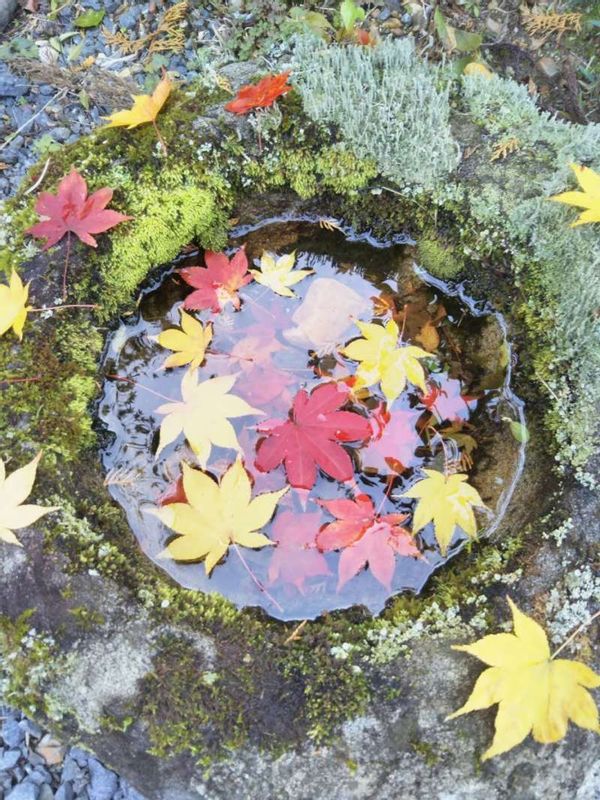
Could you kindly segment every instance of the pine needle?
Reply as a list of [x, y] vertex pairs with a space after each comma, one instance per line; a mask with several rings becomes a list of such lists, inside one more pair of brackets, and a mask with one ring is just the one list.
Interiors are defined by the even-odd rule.
[[101, 30], [108, 45], [118, 48], [126, 55], [137, 53], [147, 46], [149, 54], [168, 51], [175, 52], [181, 51], [185, 45], [185, 34], [179, 23], [184, 19], [189, 7], [188, 0], [183, 0], [166, 11], [155, 30], [138, 39], [130, 40], [121, 30], [113, 34], [105, 26]]
[[544, 41], [551, 35], [558, 34], [558, 42], [566, 32], [580, 33], [581, 29], [582, 14], [577, 12], [560, 14], [556, 13], [542, 14], [536, 14], [526, 11], [523, 15], [523, 24], [530, 36], [541, 36]]
[[496, 144], [494, 147], [490, 161], [503, 160], [509, 155], [519, 150], [521, 144], [519, 139], [515, 137], [510, 137], [512, 138], [505, 139]]

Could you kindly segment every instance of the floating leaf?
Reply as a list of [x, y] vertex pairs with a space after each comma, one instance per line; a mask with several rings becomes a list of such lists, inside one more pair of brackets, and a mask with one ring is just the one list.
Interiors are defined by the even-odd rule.
[[131, 109], [115, 112], [105, 119], [109, 120], [107, 127], [113, 127], [126, 126], [129, 130], [142, 124], [154, 122], [169, 96], [172, 88], [172, 83], [166, 75], [159, 82], [152, 95], [132, 95], [133, 105]]
[[526, 426], [519, 422], [514, 420], [510, 420], [509, 424], [511, 432], [513, 436], [517, 442], [525, 444], [529, 441], [529, 432]]
[[0, 337], [11, 328], [21, 341], [23, 334], [23, 329], [27, 316], [27, 314], [31, 307], [27, 306], [29, 288], [29, 284], [24, 286], [17, 272], [13, 270], [10, 279], [9, 285], [0, 285]]
[[29, 497], [35, 483], [37, 468], [42, 455], [40, 452], [33, 460], [7, 477], [4, 462], [0, 457], [0, 540], [15, 545], [21, 546], [13, 531], [28, 527], [47, 514], [60, 509], [56, 507], [45, 507], [34, 505], [24, 505], [24, 501]]
[[319, 500], [318, 502], [338, 519], [322, 528], [317, 537], [317, 544], [322, 551], [342, 550], [338, 570], [338, 590], [368, 564], [373, 575], [389, 592], [396, 562], [396, 554], [416, 557], [420, 555], [412, 536], [401, 524], [408, 518], [406, 514], [397, 514], [378, 515], [369, 496], [361, 493], [355, 499]]
[[571, 228], [584, 224], [596, 222], [600, 222], [600, 174], [587, 167], [571, 163], [571, 167], [575, 173], [578, 182], [583, 192], [569, 191], [551, 197], [548, 199], [586, 209], [575, 222], [571, 223]]
[[90, 9], [74, 18], [73, 24], [77, 27], [82, 28], [92, 28], [98, 26], [103, 20], [106, 12], [102, 9], [96, 10]]
[[446, 475], [435, 470], [425, 469], [423, 471], [427, 477], [419, 481], [400, 496], [419, 499], [413, 515], [412, 529], [415, 534], [433, 520], [436, 537], [442, 554], [444, 557], [458, 525], [470, 538], [476, 538], [477, 526], [473, 511], [474, 506], [485, 507], [479, 493], [467, 481], [469, 477], [465, 474]]
[[170, 557], [180, 561], [193, 561], [204, 559], [206, 574], [210, 574], [214, 567], [226, 554], [231, 544], [258, 549], [274, 543], [259, 530], [269, 522], [281, 497], [288, 491], [289, 486], [279, 491], [266, 493], [251, 499], [252, 485], [239, 457], [226, 472], [218, 483], [208, 474], [183, 463], [183, 486], [187, 503], [171, 503], [151, 512], [166, 525], [177, 533], [178, 537], [168, 544], [161, 557]]
[[429, 353], [419, 347], [408, 345], [398, 346], [399, 330], [395, 320], [390, 320], [383, 326], [378, 324], [355, 321], [364, 338], [355, 340], [340, 351], [345, 357], [361, 362], [356, 372], [357, 386], [371, 386], [379, 383], [389, 405], [400, 395], [409, 381], [426, 393], [425, 375], [419, 359], [431, 357]]
[[257, 108], [270, 107], [281, 96], [291, 91], [292, 87], [287, 82], [291, 73], [287, 71], [276, 75], [268, 75], [256, 84], [243, 86], [238, 92], [235, 98], [225, 105], [225, 109], [235, 114], [246, 114]]
[[524, 613], [508, 598], [513, 617], [514, 633], [504, 633], [486, 636], [470, 645], [459, 645], [452, 648], [471, 654], [489, 666], [479, 677], [467, 702], [447, 719], [498, 704], [498, 711], [495, 721], [495, 735], [491, 747], [483, 754], [483, 761], [512, 749], [532, 733], [535, 740], [544, 744], [556, 742], [564, 737], [570, 720], [580, 727], [600, 733], [598, 710], [588, 689], [600, 687], [600, 677], [583, 663], [564, 659], [555, 659], [551, 656], [546, 634], [540, 625]]
[[289, 288], [313, 273], [315, 270], [293, 270], [295, 263], [295, 253], [282, 255], [278, 259], [275, 254], [264, 251], [260, 261], [260, 270], [249, 270], [256, 281], [282, 296], [289, 297], [296, 297], [295, 293]]
[[236, 376], [221, 376], [198, 383], [198, 370], [190, 370], [184, 376], [181, 383], [183, 402], [172, 402], [161, 405], [156, 411], [166, 416], [161, 425], [157, 457], [164, 448], [183, 433], [202, 465], [206, 464], [210, 456], [213, 445], [233, 449], [239, 452], [240, 448], [235, 431], [228, 419], [251, 415], [261, 415], [263, 412], [250, 406], [240, 397], [229, 393], [236, 380]]
[[206, 266], [185, 268], [179, 271], [184, 281], [195, 289], [184, 301], [184, 308], [188, 310], [195, 310], [210, 309], [216, 313], [221, 311], [230, 302], [236, 310], [240, 308], [241, 302], [237, 293], [239, 289], [253, 280], [252, 275], [248, 273], [248, 261], [243, 245], [230, 260], [224, 253], [206, 252], [204, 258]]
[[175, 351], [174, 355], [168, 357], [164, 363], [163, 368], [172, 368], [189, 364], [191, 369], [197, 369], [205, 358], [206, 350], [212, 340], [213, 330], [211, 322], [204, 325], [180, 308], [182, 329], [168, 329], [160, 333], [157, 337], [158, 343], [165, 348]]
[[104, 232], [122, 222], [133, 218], [105, 208], [113, 197], [113, 190], [106, 187], [100, 189], [89, 196], [86, 182], [82, 176], [73, 168], [68, 176], [61, 180], [56, 195], [46, 192], [40, 193], [34, 208], [43, 220], [29, 228], [24, 232], [33, 236], [47, 239], [42, 250], [46, 250], [57, 243], [65, 234], [72, 232], [84, 243], [97, 248], [97, 243], [91, 234]]
[[289, 482], [293, 487], [311, 489], [317, 479], [317, 467], [336, 480], [347, 481], [353, 477], [353, 466], [349, 455], [341, 446], [341, 442], [363, 441], [369, 438], [371, 431], [369, 421], [357, 413], [339, 410], [348, 400], [347, 392], [334, 383], [326, 383], [316, 387], [310, 395], [304, 390], [300, 390], [295, 397], [289, 419], [269, 423], [268, 428], [261, 428], [267, 437], [258, 444], [256, 465], [259, 470], [269, 473], [283, 462]]

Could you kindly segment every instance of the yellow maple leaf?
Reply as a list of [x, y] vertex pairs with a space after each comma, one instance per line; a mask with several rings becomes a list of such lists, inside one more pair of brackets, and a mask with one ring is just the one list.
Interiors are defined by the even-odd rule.
[[428, 392], [425, 381], [425, 373], [418, 359], [431, 357], [429, 353], [418, 347], [410, 345], [398, 346], [399, 330], [395, 320], [390, 320], [384, 325], [355, 321], [364, 338], [356, 339], [339, 352], [353, 360], [361, 362], [356, 372], [357, 386], [370, 386], [380, 383], [383, 393], [390, 404], [402, 393], [408, 381], [419, 387], [424, 394]]
[[437, 470], [423, 469], [426, 476], [400, 496], [419, 499], [413, 515], [412, 529], [415, 534], [433, 520], [435, 533], [441, 552], [445, 557], [457, 525], [471, 538], [476, 538], [477, 525], [472, 506], [486, 507], [477, 490], [467, 483], [468, 476], [460, 473], [445, 475]]
[[130, 129], [149, 122], [155, 122], [157, 116], [170, 94], [172, 87], [172, 83], [166, 75], [161, 80], [151, 95], [132, 95], [133, 105], [131, 109], [116, 112], [105, 118], [109, 121], [107, 127], [125, 126]]
[[545, 632], [539, 624], [519, 610], [513, 602], [508, 598], [513, 617], [514, 633], [505, 633], [486, 636], [470, 645], [459, 645], [452, 648], [474, 655], [489, 666], [479, 677], [466, 703], [446, 719], [451, 719], [474, 710], [481, 710], [498, 703], [498, 711], [495, 721], [495, 735], [491, 746], [484, 754], [481, 760], [486, 760], [517, 746], [531, 732], [535, 740], [541, 743], [556, 742], [565, 736], [569, 720], [581, 727], [600, 733], [598, 709], [587, 689], [600, 687], [600, 677], [581, 662], [552, 658]]
[[299, 282], [309, 275], [313, 274], [314, 270], [293, 270], [295, 262], [295, 252], [281, 256], [277, 259], [276, 254], [264, 251], [260, 261], [260, 270], [253, 269], [249, 271], [257, 282], [269, 288], [277, 294], [287, 297], [295, 297], [296, 295], [289, 287]]
[[165, 368], [172, 368], [189, 364], [191, 369], [197, 369], [204, 359], [207, 348], [213, 338], [213, 328], [211, 323], [207, 323], [206, 326], [187, 313], [181, 307], [181, 330], [176, 328], [168, 329], [160, 333], [156, 339], [160, 345], [168, 349], [175, 351], [173, 355], [168, 357], [162, 366]]
[[180, 535], [167, 545], [160, 557], [171, 557], [179, 561], [194, 561], [203, 559], [207, 575], [227, 552], [231, 544], [254, 548], [261, 548], [275, 543], [259, 531], [270, 520], [281, 497], [288, 491], [289, 487], [273, 492], [264, 493], [252, 499], [252, 485], [239, 457], [217, 483], [210, 475], [183, 464], [183, 487], [188, 503], [174, 503], [152, 511], [163, 523]]
[[581, 213], [576, 221], [570, 224], [572, 228], [584, 224], [596, 222], [600, 222], [600, 175], [590, 168], [572, 163], [571, 167], [575, 173], [578, 182], [583, 191], [568, 191], [551, 197], [548, 199], [586, 209]]
[[11, 328], [20, 340], [22, 339], [24, 325], [26, 320], [27, 314], [30, 309], [27, 305], [28, 298], [29, 284], [24, 286], [17, 272], [13, 270], [10, 279], [9, 285], [0, 285], [0, 336]]
[[0, 457], [0, 540], [16, 545], [21, 546], [13, 531], [28, 527], [45, 515], [53, 511], [59, 510], [58, 507], [45, 507], [34, 505], [23, 505], [31, 492], [36, 478], [37, 467], [42, 455], [40, 452], [29, 464], [15, 471], [7, 478], [4, 462]]
[[192, 449], [202, 465], [206, 465], [211, 453], [212, 445], [239, 450], [240, 448], [235, 431], [228, 419], [251, 415], [263, 415], [263, 412], [250, 406], [246, 401], [236, 395], [229, 393], [236, 380], [236, 375], [220, 376], [198, 383], [198, 370], [189, 370], [184, 376], [181, 383], [182, 402], [174, 402], [163, 404], [156, 411], [166, 415], [161, 425], [157, 455], [183, 432]]

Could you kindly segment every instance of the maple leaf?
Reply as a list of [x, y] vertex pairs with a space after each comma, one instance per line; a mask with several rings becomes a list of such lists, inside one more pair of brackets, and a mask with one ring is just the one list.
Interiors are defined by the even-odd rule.
[[105, 127], [116, 127], [125, 126], [130, 129], [146, 123], [154, 122], [171, 92], [172, 83], [166, 75], [160, 81], [151, 95], [132, 95], [133, 105], [131, 109], [118, 111], [107, 117], [108, 123]]
[[590, 168], [572, 163], [571, 167], [575, 173], [578, 183], [583, 191], [569, 191], [552, 196], [548, 199], [586, 209], [581, 213], [575, 222], [571, 223], [571, 228], [584, 224], [596, 222], [600, 222], [600, 174]]
[[262, 415], [263, 412], [250, 406], [240, 397], [229, 393], [236, 380], [236, 375], [215, 377], [198, 383], [198, 370], [189, 370], [182, 379], [181, 388], [183, 402], [172, 402], [161, 405], [156, 411], [166, 416], [161, 425], [159, 444], [156, 456], [183, 432], [192, 449], [202, 465], [206, 464], [210, 456], [213, 445], [233, 449], [239, 452], [240, 448], [235, 431], [228, 419], [251, 415]]
[[431, 412], [436, 414], [440, 421], [454, 421], [468, 418], [471, 412], [471, 406], [477, 399], [473, 397], [461, 394], [462, 387], [460, 380], [449, 378], [444, 375], [439, 382], [431, 380], [429, 384], [429, 391], [420, 397], [420, 402]]
[[240, 307], [240, 299], [236, 291], [252, 281], [252, 275], [248, 273], [248, 263], [244, 245], [230, 259], [225, 254], [209, 251], [205, 253], [205, 267], [196, 267], [184, 268], [179, 271], [184, 281], [195, 289], [184, 301], [184, 308], [188, 310], [210, 309], [216, 313], [221, 312], [227, 303], [231, 303], [237, 311]]
[[164, 361], [163, 368], [172, 368], [189, 364], [191, 369], [197, 369], [205, 358], [206, 350], [213, 337], [213, 330], [211, 322], [204, 326], [181, 308], [181, 329], [168, 329], [162, 332], [157, 336], [157, 340], [160, 345], [176, 352]]
[[279, 295], [287, 297], [296, 297], [295, 293], [289, 288], [313, 273], [313, 269], [292, 271], [295, 263], [295, 252], [281, 256], [277, 258], [275, 254], [264, 251], [260, 261], [261, 270], [249, 270], [255, 280], [262, 285], [266, 286]]
[[326, 508], [337, 520], [323, 527], [317, 537], [317, 545], [322, 551], [342, 550], [338, 570], [338, 591], [367, 564], [376, 579], [389, 591], [396, 563], [396, 554], [419, 557], [420, 553], [414, 543], [413, 537], [401, 524], [407, 518], [406, 514], [397, 514], [377, 515], [371, 499], [367, 494], [360, 494], [355, 499], [319, 500], [319, 504]]
[[436, 470], [424, 469], [425, 476], [400, 496], [419, 499], [413, 515], [412, 529], [415, 534], [433, 520], [435, 533], [442, 555], [445, 556], [457, 525], [471, 538], [476, 538], [477, 526], [473, 511], [473, 506], [486, 508], [477, 490], [467, 483], [468, 475], [458, 473], [447, 476]]
[[368, 469], [383, 473], [389, 473], [393, 463], [391, 471], [395, 472], [398, 462], [405, 468], [416, 462], [415, 449], [423, 443], [415, 426], [421, 413], [412, 409], [398, 409], [390, 412], [384, 407], [375, 411], [371, 416], [374, 434], [368, 444], [359, 451], [362, 469]]
[[56, 196], [46, 191], [40, 194], [35, 205], [35, 211], [42, 217], [42, 221], [31, 226], [25, 233], [47, 240], [42, 249], [46, 250], [56, 244], [66, 234], [72, 232], [84, 243], [97, 248], [97, 243], [91, 234], [104, 232], [122, 222], [133, 218], [105, 208], [112, 199], [113, 190], [106, 187], [100, 189], [89, 196], [86, 182], [82, 176], [73, 168], [69, 174], [60, 181]]
[[245, 85], [238, 92], [235, 98], [225, 105], [225, 109], [235, 114], [246, 114], [252, 110], [271, 106], [281, 96], [293, 89], [287, 82], [290, 75], [290, 70], [276, 75], [269, 75], [262, 79], [256, 84]]
[[353, 465], [350, 457], [339, 443], [365, 440], [370, 436], [371, 430], [369, 421], [355, 412], [339, 410], [349, 397], [335, 382], [318, 385], [309, 395], [303, 388], [295, 395], [289, 419], [271, 423], [264, 439], [258, 444], [256, 466], [262, 472], [269, 472], [283, 463], [290, 483], [293, 487], [309, 489], [314, 485], [317, 475], [317, 466], [333, 478], [340, 481], [350, 480], [353, 475]]
[[37, 468], [42, 455], [40, 452], [34, 459], [25, 466], [14, 471], [11, 475], [7, 477], [4, 463], [0, 457], [0, 540], [16, 545], [21, 546], [13, 531], [28, 527], [47, 514], [60, 509], [56, 507], [45, 507], [34, 505], [24, 505], [24, 501], [28, 498], [35, 483]]
[[242, 396], [249, 401], [262, 405], [273, 401], [281, 396], [284, 390], [295, 381], [289, 372], [277, 368], [272, 362], [272, 354], [284, 348], [275, 338], [275, 333], [272, 327], [249, 326], [231, 350], [232, 357], [239, 359], [240, 373], [236, 387]]
[[320, 512], [313, 513], [295, 514], [289, 510], [278, 514], [269, 533], [277, 546], [273, 552], [268, 571], [268, 578], [270, 585], [278, 581], [294, 585], [300, 593], [304, 593], [304, 584], [307, 579], [312, 577], [331, 574], [325, 558], [316, 547], [315, 542], [321, 519]]
[[452, 648], [472, 654], [489, 666], [479, 677], [467, 702], [446, 719], [499, 704], [495, 724], [495, 735], [491, 746], [482, 757], [483, 761], [512, 749], [532, 733], [535, 740], [544, 744], [556, 742], [564, 737], [570, 720], [580, 727], [600, 733], [598, 710], [588, 689], [600, 687], [600, 677], [584, 664], [576, 661], [555, 658], [551, 655], [546, 634], [540, 625], [524, 613], [508, 598], [513, 618], [514, 632], [489, 635], [469, 645], [457, 645]]
[[0, 285], [0, 336], [12, 328], [17, 337], [22, 341], [23, 329], [30, 307], [27, 306], [29, 288], [29, 284], [24, 286], [17, 272], [13, 269], [10, 280], [9, 285]]
[[345, 357], [361, 362], [356, 372], [357, 386], [371, 386], [379, 383], [389, 405], [400, 395], [409, 381], [426, 393], [425, 375], [419, 359], [431, 357], [429, 353], [419, 347], [408, 345], [398, 346], [399, 330], [395, 320], [390, 320], [383, 326], [378, 324], [361, 322], [357, 320], [356, 324], [362, 333], [363, 338], [356, 339], [340, 351]]
[[152, 511], [162, 522], [178, 534], [178, 538], [169, 543], [159, 557], [171, 557], [179, 561], [193, 561], [204, 559], [206, 574], [210, 574], [215, 565], [223, 558], [232, 544], [253, 548], [261, 548], [267, 545], [273, 545], [273, 541], [258, 531], [269, 522], [281, 497], [288, 491], [288, 487], [251, 498], [252, 484], [239, 457], [222, 477], [219, 483], [206, 473], [183, 464], [183, 484], [187, 503], [173, 503]]

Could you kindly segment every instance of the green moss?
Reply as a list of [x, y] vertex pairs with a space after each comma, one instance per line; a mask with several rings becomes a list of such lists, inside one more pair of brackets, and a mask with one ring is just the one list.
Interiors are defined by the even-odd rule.
[[71, 614], [81, 629], [85, 631], [90, 631], [102, 626], [107, 622], [103, 614], [92, 609], [90, 609], [84, 606], [79, 606], [74, 608], [69, 609], [69, 614]]
[[456, 278], [464, 268], [464, 257], [460, 254], [450, 245], [446, 245], [437, 238], [420, 238], [417, 245], [417, 262], [432, 275], [446, 280]]

